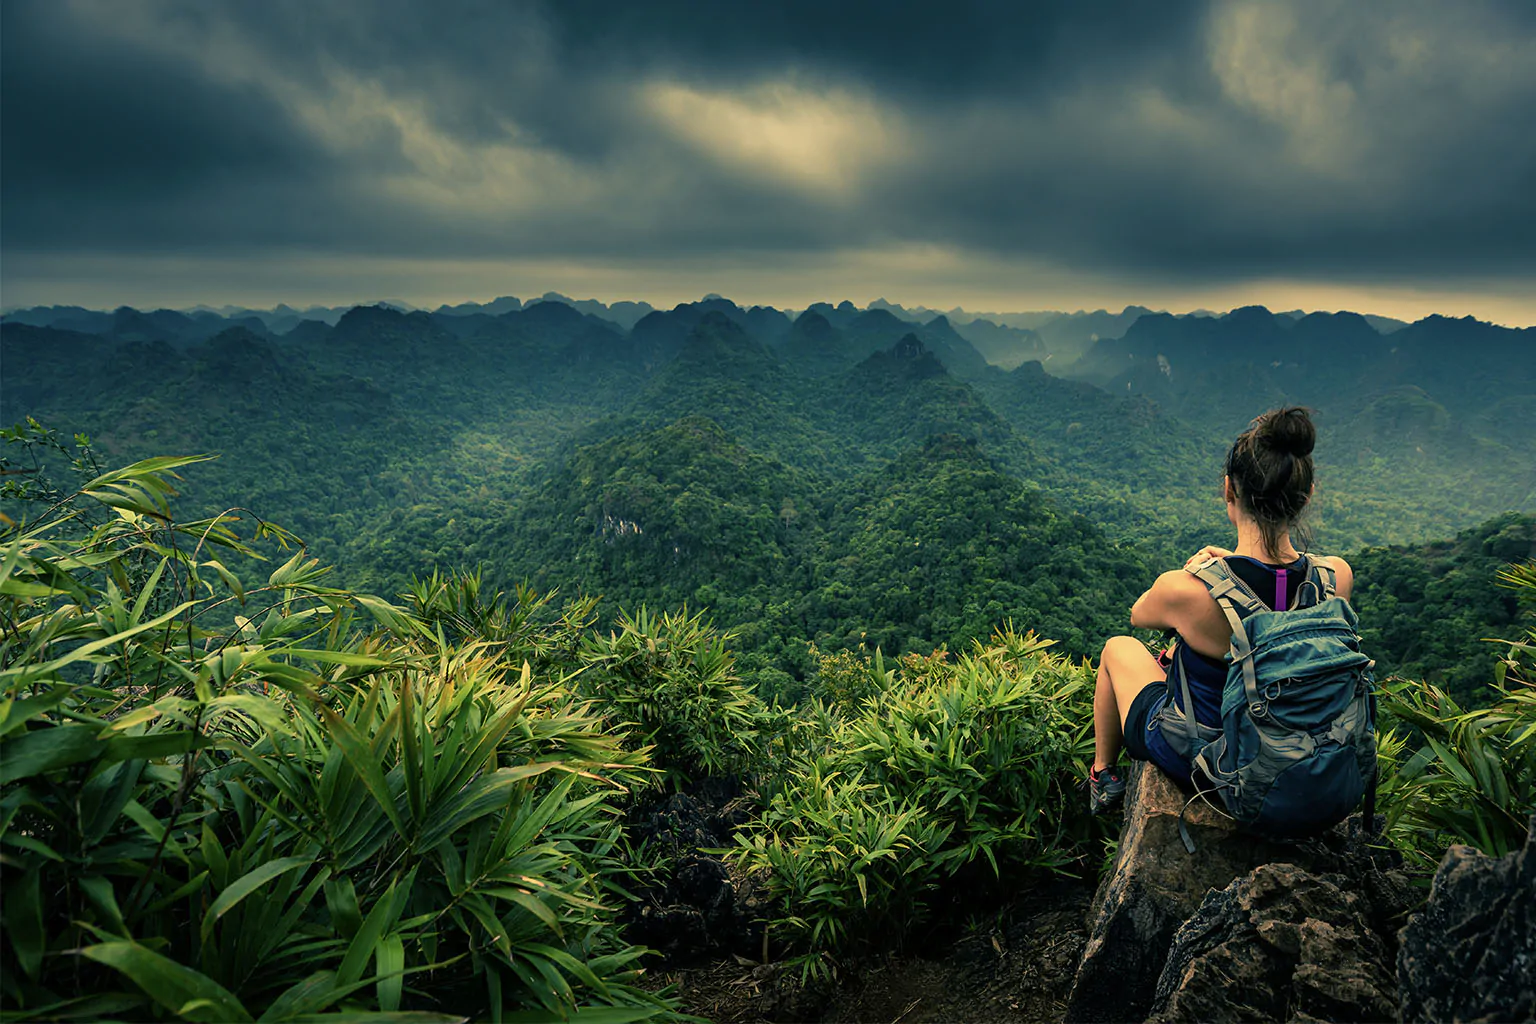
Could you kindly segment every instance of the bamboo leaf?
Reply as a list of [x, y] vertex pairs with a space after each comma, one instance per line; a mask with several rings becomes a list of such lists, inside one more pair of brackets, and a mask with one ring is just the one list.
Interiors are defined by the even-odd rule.
[[289, 871], [307, 867], [315, 862], [313, 857], [285, 857], [265, 863], [243, 875], [225, 888], [210, 906], [203, 919], [202, 926], [203, 940], [207, 941], [217, 921], [259, 887]]
[[98, 728], [85, 725], [61, 725], [27, 731], [18, 737], [0, 741], [0, 785], [4, 785], [96, 757], [103, 751], [105, 745], [97, 738]]
[[319, 709], [325, 720], [330, 736], [396, 830], [402, 837], [408, 833], [391, 794], [378, 761], [367, 742], [352, 724], [328, 707], [320, 705]]
[[401, 936], [397, 933], [386, 936], [377, 944], [375, 952], [375, 970], [380, 979], [377, 984], [377, 995], [381, 1010], [388, 1012], [399, 1011], [405, 963], [404, 945]]
[[62, 668], [88, 657], [96, 652], [124, 641], [136, 635], [166, 624], [198, 602], [187, 601], [149, 622], [140, 624], [110, 636], [87, 643], [52, 661], [41, 665], [32, 665], [25, 663], [0, 671], [0, 678], [18, 677], [22, 680], [53, 674]]
[[376, 669], [389, 667], [396, 662], [386, 659], [345, 651], [321, 649], [307, 649], [291, 648], [283, 652], [290, 656], [330, 664], [359, 668]]
[[122, 761], [132, 759], [154, 759], [187, 753], [192, 750], [210, 747], [214, 742], [211, 737], [189, 731], [168, 731], [138, 736], [116, 736], [107, 740], [104, 746], [103, 759], [107, 762]]
[[0, 906], [0, 914], [6, 925], [5, 932], [23, 972], [30, 978], [37, 978], [46, 944], [42, 902], [40, 888], [40, 864], [32, 864], [17, 880], [6, 887], [5, 899]]
[[20, 700], [7, 699], [0, 706], [0, 739], [24, 727], [27, 723], [57, 706], [72, 694], [74, 688], [66, 685], [60, 685], [52, 687], [48, 692]]
[[195, 1021], [216, 1022], [247, 1022], [253, 1020], [236, 997], [210, 978], [130, 940], [121, 940], [87, 947], [80, 952], [87, 958], [113, 968], [126, 976], [166, 1009]]

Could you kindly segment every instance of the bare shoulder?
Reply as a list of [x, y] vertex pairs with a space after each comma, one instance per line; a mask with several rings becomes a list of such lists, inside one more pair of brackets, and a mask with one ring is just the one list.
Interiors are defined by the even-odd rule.
[[1348, 599], [1352, 593], [1354, 578], [1352, 567], [1341, 557], [1335, 556], [1318, 557], [1318, 561], [1333, 569], [1337, 578], [1337, 592], [1339, 596]]
[[1204, 585], [1181, 568], [1160, 574], [1149, 589], [1137, 601], [1131, 610], [1131, 624], [1136, 627], [1161, 629], [1178, 628], [1182, 625], [1192, 604], [1205, 590]]
[[1169, 611], [1177, 615], [1199, 610], [1212, 604], [1208, 587], [1190, 572], [1184, 569], [1177, 569], [1162, 573], [1154, 584], [1153, 591]]
[[1208, 593], [1207, 588], [1193, 575], [1185, 569], [1176, 569], [1161, 573], [1154, 583], [1152, 591], [1165, 600], [1177, 604], [1182, 604]]

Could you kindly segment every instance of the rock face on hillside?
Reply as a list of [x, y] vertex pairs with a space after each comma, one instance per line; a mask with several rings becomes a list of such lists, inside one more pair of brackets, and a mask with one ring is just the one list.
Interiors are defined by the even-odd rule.
[[1446, 853], [1435, 876], [1428, 902], [1402, 932], [1397, 968], [1403, 1020], [1515, 1021], [1536, 1019], [1536, 820], [1533, 816], [1524, 849], [1502, 858], [1491, 858], [1467, 846], [1454, 846]]
[[[1360, 1006], [1329, 1019], [1364, 1019], [1392, 1003], [1391, 958], [1395, 953], [1394, 934], [1410, 900], [1405, 879], [1387, 863], [1377, 863], [1357, 836], [1359, 821], [1352, 819], [1320, 839], [1303, 844], [1272, 843], [1237, 831], [1227, 817], [1196, 800], [1184, 815], [1197, 849], [1190, 855], [1178, 835], [1178, 820], [1188, 798], [1160, 770], [1142, 763], [1131, 770], [1123, 831], [1114, 867], [1101, 885], [1092, 905], [1089, 936], [1064, 1019], [1079, 1022], [1144, 1020], [1157, 1008], [1169, 1019], [1275, 1016], [1268, 1012], [1244, 1013], [1233, 1004], [1226, 1012], [1192, 991], [1184, 1004], [1176, 998], [1182, 972], [1159, 994], [1172, 947], [1180, 958], [1178, 972], [1197, 964], [1196, 975], [1220, 971], [1221, 956], [1265, 960], [1251, 965], [1277, 993], [1270, 1001], [1288, 1007], [1324, 1005], [1324, 984], [1307, 979], [1321, 971], [1332, 971], [1352, 980], [1354, 995], [1336, 994], [1338, 1006]], [[1357, 894], [1357, 905], [1339, 900], [1340, 915], [1318, 916], [1305, 909], [1271, 909], [1278, 881], [1302, 882], [1323, 901], [1330, 890]], [[1332, 952], [1331, 939], [1358, 933], [1376, 935], [1376, 945], [1363, 941], [1358, 964], [1346, 970], [1348, 941]], [[1210, 892], [1223, 898], [1206, 919], [1199, 918]], [[1277, 866], [1257, 882], [1249, 874], [1262, 865]], [[1201, 922], [1187, 938], [1179, 930], [1193, 917]], [[1297, 984], [1312, 995], [1296, 1000]], [[1284, 951], [1294, 937], [1296, 950]]]
[[761, 941], [761, 919], [766, 913], [752, 880], [734, 875], [721, 857], [703, 851], [731, 846], [733, 831], [747, 820], [750, 801], [742, 797], [737, 782], [729, 779], [707, 779], [690, 792], [670, 794], [631, 810], [627, 822], [633, 842], [647, 844], [654, 861], [670, 864], [670, 870], [661, 871], [661, 885], [641, 883], [635, 887], [640, 900], [628, 923], [632, 938], [661, 952], [670, 964], [688, 963], [712, 957], [756, 953]]
[[1151, 1021], [1263, 1020], [1352, 1022], [1392, 1020], [1396, 1015], [1395, 985], [1387, 942], [1373, 919], [1371, 900], [1341, 874], [1314, 875], [1293, 864], [1266, 864], [1206, 897], [1199, 910], [1177, 931], [1153, 999]]

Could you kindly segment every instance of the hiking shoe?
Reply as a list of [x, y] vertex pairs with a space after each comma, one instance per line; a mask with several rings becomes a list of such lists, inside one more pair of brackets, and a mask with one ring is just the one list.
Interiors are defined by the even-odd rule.
[[1090, 769], [1089, 780], [1090, 813], [1094, 815], [1100, 815], [1116, 809], [1122, 804], [1126, 788], [1126, 780], [1116, 766], [1110, 766], [1096, 772]]

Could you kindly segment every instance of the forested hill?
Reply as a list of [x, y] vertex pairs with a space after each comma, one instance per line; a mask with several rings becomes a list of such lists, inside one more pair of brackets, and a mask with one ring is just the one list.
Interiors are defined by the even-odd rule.
[[1494, 673], [1495, 662], [1508, 656], [1508, 648], [1490, 640], [1517, 638], [1525, 627], [1515, 589], [1499, 585], [1498, 571], [1510, 563], [1536, 559], [1536, 518], [1509, 513], [1458, 534], [1454, 539], [1429, 544], [1375, 548], [1356, 554], [1352, 561], [1360, 582], [1355, 601], [1362, 617], [1364, 644], [1380, 662], [1398, 675], [1435, 682], [1463, 704], [1476, 704]]
[[[1484, 510], [1529, 506], [1536, 483], [1536, 328], [1508, 329], [1466, 318], [1430, 317], [1385, 335], [1357, 313], [1316, 313], [1298, 318], [1250, 306], [1219, 317], [1141, 316], [1120, 338], [1099, 340], [1073, 367], [1073, 375], [1117, 394], [1143, 395], [1214, 431], [1244, 417], [1253, 407], [1300, 401], [1317, 409], [1327, 444], [1319, 454], [1328, 465], [1359, 467], [1363, 472], [1341, 474], [1344, 501], [1333, 503], [1329, 511], [1345, 534], [1391, 543], [1409, 538], [1371, 530], [1375, 513], [1360, 513], [1375, 502], [1394, 503], [1406, 487], [1433, 505], [1454, 492]], [[1431, 512], [1444, 522], [1455, 517], [1449, 505]], [[1415, 518], [1399, 519], [1411, 535]]]
[[[1252, 415], [1285, 400], [1313, 405], [1321, 430], [1315, 549], [1350, 553], [1368, 545], [1432, 543], [1508, 510], [1536, 511], [1536, 333], [1435, 317], [1401, 328], [1349, 314], [1300, 316], [1250, 309], [1215, 318], [1147, 313], [979, 317], [827, 302], [795, 314], [713, 298], [660, 311], [636, 304], [574, 304], [554, 298], [418, 311], [379, 306], [314, 312], [29, 310], [0, 326], [2, 416], [90, 435], [105, 461], [205, 450], [224, 456], [187, 472], [185, 509], [246, 506], [295, 529], [352, 584], [391, 592], [432, 567], [481, 563], [492, 580], [604, 594], [605, 606], [704, 604], [741, 635], [745, 666], [763, 681], [790, 688], [808, 671], [807, 639], [826, 647], [877, 645], [889, 653], [960, 642], [1010, 618], [1085, 654], [1124, 623], [1126, 606], [1159, 569], [1230, 533], [1219, 499], [1221, 454]], [[1428, 606], [1398, 601], [1396, 616], [1425, 614]]]

